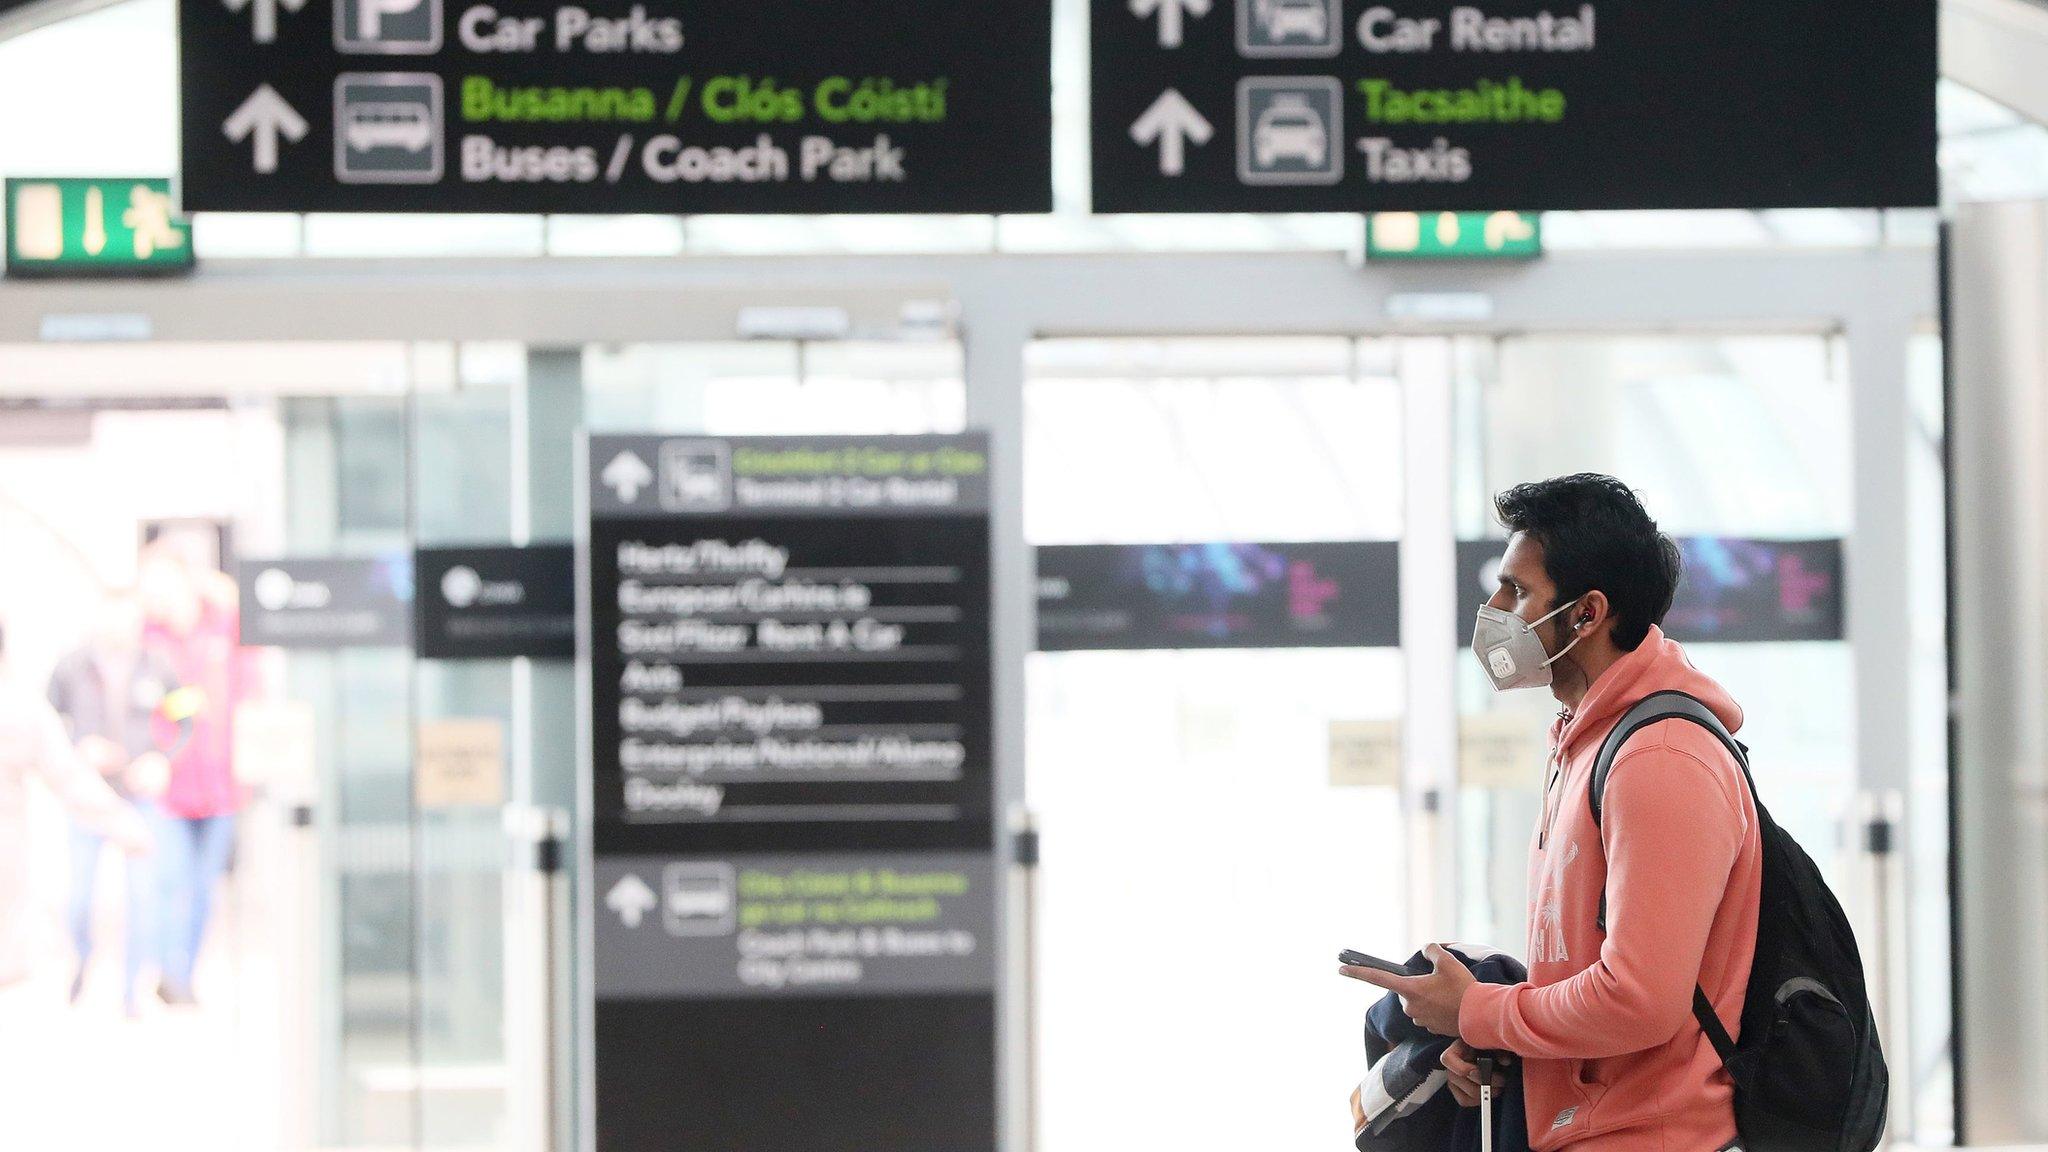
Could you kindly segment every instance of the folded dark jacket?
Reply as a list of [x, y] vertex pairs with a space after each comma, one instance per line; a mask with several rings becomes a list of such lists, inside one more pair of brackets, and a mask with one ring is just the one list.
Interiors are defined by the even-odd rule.
[[[1428, 1032], [1407, 1017], [1396, 994], [1386, 994], [1367, 1011], [1363, 1038], [1369, 1065], [1368, 1076], [1353, 1095], [1354, 1143], [1359, 1152], [1480, 1152], [1479, 1110], [1460, 1107], [1448, 1089], [1441, 1059], [1454, 1040]], [[1509, 1063], [1501, 1071], [1507, 1086], [1495, 1094], [1494, 1152], [1527, 1152], [1529, 1146], [1518, 1065]], [[1526, 968], [1513, 957], [1486, 948], [1456, 944], [1445, 946], [1482, 982], [1512, 984], [1527, 980]], [[1427, 968], [1429, 960], [1419, 952], [1408, 960], [1410, 968]]]

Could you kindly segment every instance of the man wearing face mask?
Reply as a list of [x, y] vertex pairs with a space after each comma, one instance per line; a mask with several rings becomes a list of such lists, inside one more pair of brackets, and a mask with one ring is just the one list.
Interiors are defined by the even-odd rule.
[[1680, 690], [1704, 702], [1731, 732], [1740, 727], [1742, 710], [1659, 627], [1679, 583], [1679, 554], [1629, 489], [1611, 476], [1577, 475], [1514, 487], [1495, 498], [1497, 517], [1510, 533], [1493, 597], [1479, 609], [1472, 651], [1497, 691], [1547, 686], [1562, 708], [1552, 727], [1541, 816], [1532, 838], [1529, 872], [1529, 982], [1516, 985], [1481, 984], [1435, 945], [1433, 974], [1405, 978], [1353, 967], [1343, 973], [1400, 993], [1417, 1024], [1459, 1040], [1443, 1058], [1454, 1094], [1468, 1106], [1478, 1100], [1475, 1052], [1505, 1052], [1519, 1058], [1531, 1145], [1538, 1152], [1662, 1149], [1666, 1152], [1713, 1152], [1738, 1146], [1732, 1085], [1692, 1009], [1696, 982], [1730, 1032], [1737, 1031], [1756, 941], [1762, 868], [1759, 820], [1736, 761], [1705, 727], [1673, 718], [1645, 727], [1628, 740], [1609, 772], [1600, 823], [1592, 815], [1587, 789], [1601, 742], [1632, 705], [1655, 692]]

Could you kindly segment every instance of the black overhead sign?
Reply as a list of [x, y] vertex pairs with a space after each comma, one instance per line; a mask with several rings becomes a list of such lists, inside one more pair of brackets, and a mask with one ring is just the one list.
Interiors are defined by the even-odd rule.
[[1050, 0], [973, 4], [909, 0], [576, 0], [188, 0], [180, 5], [183, 207], [188, 210], [585, 213], [987, 213], [1050, 209]]
[[[1662, 628], [1669, 637], [1687, 643], [1830, 642], [1844, 639], [1843, 541], [1836, 539], [1773, 540], [1714, 536], [1679, 537], [1682, 564], [1681, 581]], [[1456, 544], [1460, 581], [1456, 639], [1462, 644], [1470, 640], [1474, 610], [1495, 592], [1498, 564], [1506, 545], [1500, 540], [1466, 540]]]
[[848, 1150], [896, 1147], [991, 1152], [995, 1145], [997, 867], [993, 841], [988, 466], [985, 437], [973, 436], [742, 438], [593, 436], [584, 491], [590, 516], [580, 570], [588, 626], [592, 842], [591, 884], [597, 1152], [663, 1147], [765, 1152], [801, 1146]]
[[1496, 0], [1467, 5], [1448, 0], [1092, 0], [1093, 207], [1099, 212], [1655, 209], [1926, 206], [1936, 204], [1936, 0], [1716, 0], [1710, 4], [1675, 0]]
[[415, 569], [421, 591], [416, 600], [416, 654], [425, 659], [498, 659], [518, 657], [573, 659], [575, 655], [575, 594], [573, 545], [493, 546], [422, 549], [415, 552]]
[[1352, 541], [1308, 543], [1257, 543], [1243, 542], [1046, 546], [1036, 549], [1038, 648], [1043, 651], [1157, 649], [1341, 647], [1394, 647], [1399, 645], [1398, 543]]
[[237, 563], [240, 607], [240, 641], [244, 646], [313, 649], [407, 646], [411, 640], [412, 566], [408, 555], [388, 554], [376, 557], [244, 559]]

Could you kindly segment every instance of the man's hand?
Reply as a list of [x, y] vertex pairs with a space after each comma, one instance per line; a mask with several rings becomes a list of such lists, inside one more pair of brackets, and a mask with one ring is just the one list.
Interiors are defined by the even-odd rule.
[[1434, 965], [1434, 972], [1421, 976], [1403, 977], [1364, 967], [1340, 966], [1340, 973], [1399, 994], [1404, 1012], [1417, 1024], [1435, 1034], [1454, 1038], [1458, 1036], [1459, 1011], [1466, 991], [1477, 981], [1468, 969], [1440, 945], [1430, 944], [1424, 952]]
[[[1462, 1107], [1476, 1107], [1480, 1102], [1480, 1085], [1475, 1052], [1464, 1041], [1459, 1040], [1446, 1050], [1441, 1061], [1448, 1074], [1447, 1085], [1455, 1098]], [[1493, 1088], [1497, 1094], [1505, 1088], [1505, 1077], [1497, 1070], [1493, 1077]]]

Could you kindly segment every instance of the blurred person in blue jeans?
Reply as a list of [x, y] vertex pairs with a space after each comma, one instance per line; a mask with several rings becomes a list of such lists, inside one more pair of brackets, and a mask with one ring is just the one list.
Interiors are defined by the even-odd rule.
[[[162, 976], [158, 994], [167, 1005], [194, 1005], [193, 977], [210, 920], [214, 891], [228, 869], [234, 851], [235, 817], [245, 797], [232, 769], [233, 711], [257, 683], [253, 658], [239, 646], [239, 597], [234, 581], [220, 570], [196, 563], [167, 540], [145, 546], [138, 568], [138, 585], [145, 616], [145, 644], [162, 655], [179, 683], [179, 707], [157, 716], [158, 744], [176, 743], [163, 791], [153, 806], [161, 914]], [[166, 726], [183, 726], [177, 735], [166, 734]]]
[[[115, 793], [147, 814], [168, 778], [168, 761], [158, 747], [157, 717], [177, 684], [167, 660], [144, 645], [144, 621], [140, 602], [132, 592], [112, 591], [104, 598], [89, 641], [57, 662], [48, 687], [48, 701], [63, 720], [80, 760], [98, 773]], [[69, 993], [74, 1004], [81, 997], [94, 948], [93, 928], [96, 881], [106, 838], [96, 825], [74, 819], [71, 835], [71, 889], [69, 924], [78, 962]], [[138, 1014], [136, 988], [145, 959], [152, 959], [158, 895], [149, 857], [130, 855], [126, 872], [126, 937], [122, 1003], [129, 1016]]]
[[32, 976], [29, 809], [30, 779], [40, 779], [54, 794], [72, 818], [104, 834], [131, 855], [148, 854], [153, 840], [140, 815], [79, 758], [62, 721], [43, 696], [8, 670], [4, 632], [0, 632], [0, 988]]

